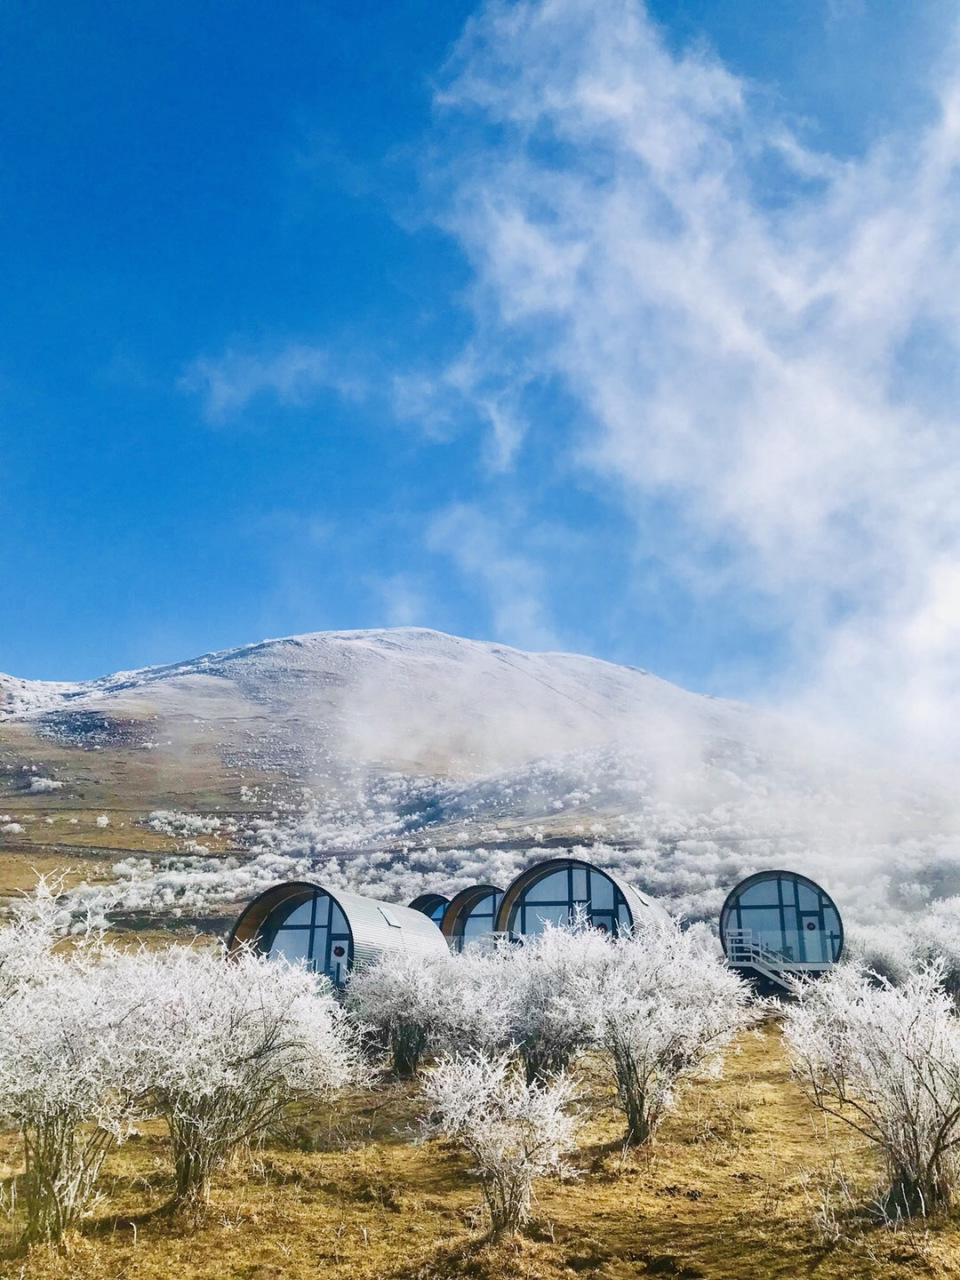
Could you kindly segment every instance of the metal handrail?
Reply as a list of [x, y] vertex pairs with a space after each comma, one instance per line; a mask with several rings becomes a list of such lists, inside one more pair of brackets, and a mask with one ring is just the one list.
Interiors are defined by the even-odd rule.
[[752, 930], [748, 928], [727, 930], [728, 960], [733, 963], [745, 963], [762, 964], [772, 969], [785, 970], [792, 969], [799, 972], [832, 967], [828, 961], [798, 961], [771, 947], [760, 939], [754, 939]]

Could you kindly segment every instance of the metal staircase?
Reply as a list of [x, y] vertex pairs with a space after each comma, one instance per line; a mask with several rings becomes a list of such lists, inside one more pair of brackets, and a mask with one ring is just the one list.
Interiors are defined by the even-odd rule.
[[755, 938], [751, 929], [730, 929], [727, 934], [727, 963], [733, 968], [751, 970], [786, 991], [790, 991], [791, 979], [827, 972], [834, 966], [828, 962], [800, 962], [770, 947], [759, 938]]

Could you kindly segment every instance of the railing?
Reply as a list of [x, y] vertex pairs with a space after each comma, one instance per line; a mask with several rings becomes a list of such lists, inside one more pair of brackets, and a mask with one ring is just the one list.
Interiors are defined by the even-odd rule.
[[754, 938], [752, 929], [730, 929], [726, 933], [728, 963], [735, 965], [749, 965], [769, 974], [797, 974], [819, 972], [833, 967], [828, 961], [812, 962], [798, 961], [771, 947], [759, 938]]

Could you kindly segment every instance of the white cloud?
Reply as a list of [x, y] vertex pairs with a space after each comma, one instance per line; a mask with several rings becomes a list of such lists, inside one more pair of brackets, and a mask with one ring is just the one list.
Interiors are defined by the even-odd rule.
[[[944, 77], [930, 89], [938, 107], [930, 121], [847, 162], [811, 152], [746, 84], [701, 51], [672, 54], [637, 0], [541, 0], [488, 4], [466, 29], [441, 100], [457, 127], [448, 167], [450, 197], [445, 220], [474, 263], [477, 328], [463, 394], [516, 406], [521, 385], [533, 378], [558, 378], [581, 407], [578, 436], [557, 440], [585, 471], [609, 478], [627, 504], [666, 497], [681, 510], [684, 528], [677, 564], [704, 592], [756, 592], [771, 600], [795, 641], [797, 672], [815, 706], [883, 730], [956, 746], [960, 707], [960, 468], [956, 365], [960, 347], [960, 81]], [[457, 509], [445, 526], [463, 565], [495, 584], [478, 515]], [[499, 457], [509, 461], [522, 427], [513, 411]], [[506, 579], [537, 575], [529, 562], [506, 557]], [[718, 549], [728, 568], [715, 578]]]
[[508, 643], [535, 650], [555, 649], [559, 647], [544, 604], [545, 586], [542, 572], [535, 559], [510, 543], [511, 528], [492, 518], [474, 504], [453, 504], [435, 518], [428, 533], [428, 547], [449, 556], [463, 575], [483, 592], [489, 603], [495, 636]]
[[244, 352], [229, 350], [218, 358], [200, 357], [189, 365], [179, 383], [182, 390], [202, 396], [205, 417], [212, 421], [223, 421], [243, 411], [256, 398], [265, 394], [272, 396], [282, 404], [297, 406], [306, 404], [322, 389], [329, 388], [346, 397], [356, 396], [360, 390], [357, 383], [346, 378], [326, 350], [305, 344], [295, 343], [271, 352]]

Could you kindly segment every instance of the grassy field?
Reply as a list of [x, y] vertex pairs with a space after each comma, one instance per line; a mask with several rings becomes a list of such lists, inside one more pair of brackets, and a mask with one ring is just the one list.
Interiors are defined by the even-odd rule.
[[[879, 1169], [859, 1138], [838, 1124], [825, 1125], [790, 1078], [775, 1025], [741, 1039], [722, 1079], [691, 1086], [650, 1152], [624, 1152], [618, 1139], [621, 1125], [603, 1078], [585, 1075], [583, 1105], [589, 1115], [568, 1177], [539, 1184], [533, 1218], [521, 1236], [492, 1244], [484, 1241], [478, 1187], [457, 1147], [437, 1140], [415, 1144], [419, 1103], [412, 1086], [386, 1086], [348, 1098], [323, 1111], [289, 1116], [283, 1133], [219, 1173], [207, 1222], [198, 1228], [162, 1214], [172, 1184], [161, 1129], [153, 1125], [110, 1157], [104, 1177], [104, 1199], [64, 1253], [41, 1247], [21, 1255], [9, 1237], [0, 1264], [0, 1276], [28, 1280], [289, 1280], [445, 1280], [449, 1278], [556, 1280], [578, 1275], [605, 1280], [649, 1276], [750, 1280], [810, 1276], [828, 1280], [960, 1275], [960, 1218], [895, 1230], [876, 1223], [867, 1210]], [[0, 1151], [8, 1178], [17, 1168], [17, 1141], [7, 1136]]]

